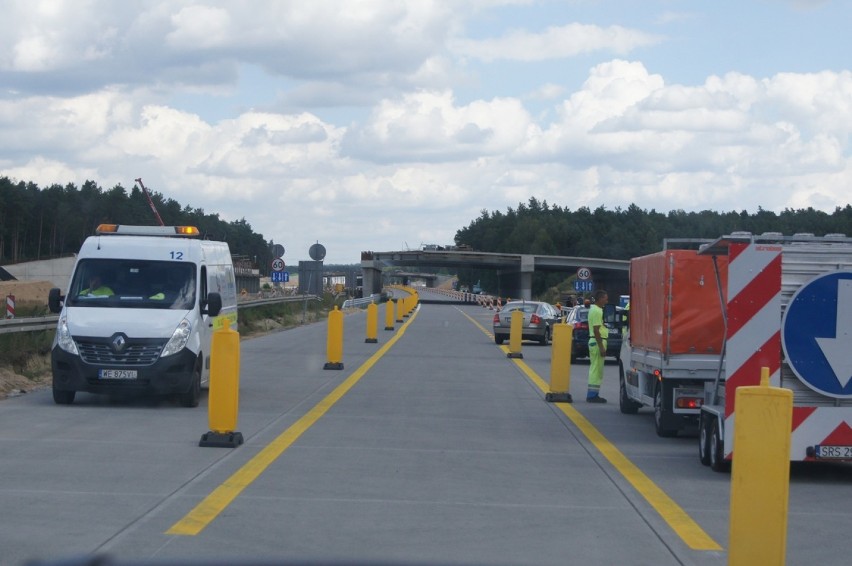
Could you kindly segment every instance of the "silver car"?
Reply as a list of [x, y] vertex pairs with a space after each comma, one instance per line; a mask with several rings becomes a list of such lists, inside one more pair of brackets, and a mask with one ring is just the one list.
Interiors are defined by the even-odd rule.
[[523, 312], [522, 335], [522, 340], [534, 340], [545, 346], [550, 342], [552, 334], [552, 326], [561, 322], [559, 311], [549, 303], [536, 301], [513, 301], [507, 303], [493, 318], [493, 331], [495, 343], [501, 344], [510, 337], [511, 322], [512, 312], [516, 310]]

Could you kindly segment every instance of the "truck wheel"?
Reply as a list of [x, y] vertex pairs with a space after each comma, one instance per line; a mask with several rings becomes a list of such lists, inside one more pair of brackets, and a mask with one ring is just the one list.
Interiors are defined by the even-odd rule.
[[494, 340], [496, 345], [502, 345], [504, 341], [504, 339], [502, 336], [496, 335], [495, 334]]
[[699, 437], [698, 441], [699, 457], [701, 464], [707, 466], [710, 464], [710, 427], [714, 425], [714, 419], [708, 416], [702, 414], [699, 418]]
[[55, 386], [53, 389], [53, 397], [55, 404], [64, 405], [68, 405], [72, 404], [75, 398], [76, 391], [70, 390], [65, 390], [57, 389]]
[[654, 417], [656, 433], [661, 437], [671, 438], [677, 435], [678, 430], [665, 427], [663, 424], [664, 419], [666, 415], [665, 410], [665, 406], [663, 396], [663, 388], [661, 384], [658, 384], [655, 391], [654, 404]]
[[710, 428], [709, 455], [711, 469], [716, 472], [728, 472], [730, 468], [729, 462], [724, 459], [724, 446], [719, 424], [718, 419], [714, 418], [708, 425]]
[[200, 355], [194, 369], [192, 383], [188, 392], [179, 395], [179, 401], [182, 406], [190, 408], [199, 406], [201, 391], [201, 376], [202, 366], [201, 357]]
[[641, 405], [628, 397], [626, 390], [625, 378], [623, 364], [619, 359], [619, 372], [620, 376], [619, 397], [619, 406], [621, 413], [628, 414], [636, 414], [638, 411]]

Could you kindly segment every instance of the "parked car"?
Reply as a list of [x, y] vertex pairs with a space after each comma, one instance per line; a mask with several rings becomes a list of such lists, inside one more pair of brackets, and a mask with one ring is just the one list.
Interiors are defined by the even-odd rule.
[[[571, 361], [573, 362], [580, 358], [589, 358], [589, 350], [588, 346], [589, 336], [588, 315], [590, 307], [580, 305], [570, 308], [566, 317], [566, 324], [572, 325], [573, 329], [572, 336], [572, 342]], [[609, 336], [607, 340], [607, 347], [606, 356], [619, 358], [622, 341], [622, 328], [604, 321], [609, 331]], [[623, 311], [622, 307], [616, 307], [616, 311]]]
[[561, 314], [557, 309], [548, 303], [535, 301], [512, 301], [504, 305], [501, 310], [493, 316], [493, 331], [495, 343], [501, 344], [510, 337], [511, 321], [512, 312], [516, 310], [523, 312], [522, 340], [534, 340], [544, 345], [548, 344], [552, 336], [552, 326], [561, 322]]

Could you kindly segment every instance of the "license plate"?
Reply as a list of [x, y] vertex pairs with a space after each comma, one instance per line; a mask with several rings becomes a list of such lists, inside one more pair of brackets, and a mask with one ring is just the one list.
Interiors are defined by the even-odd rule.
[[825, 459], [852, 459], [852, 446], [836, 446], [816, 445], [816, 458]]
[[119, 379], [128, 380], [137, 379], [137, 370], [108, 369], [99, 369], [98, 375], [100, 379]]

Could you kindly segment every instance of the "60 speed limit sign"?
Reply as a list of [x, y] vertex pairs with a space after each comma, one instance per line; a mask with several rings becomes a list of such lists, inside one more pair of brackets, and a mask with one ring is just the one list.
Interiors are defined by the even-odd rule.
[[577, 276], [579, 280], [589, 280], [593, 277], [590, 269], [586, 267], [580, 267], [577, 272]]
[[271, 266], [273, 271], [278, 272], [284, 271], [285, 267], [285, 263], [283, 259], [279, 258], [275, 258], [272, 262]]

